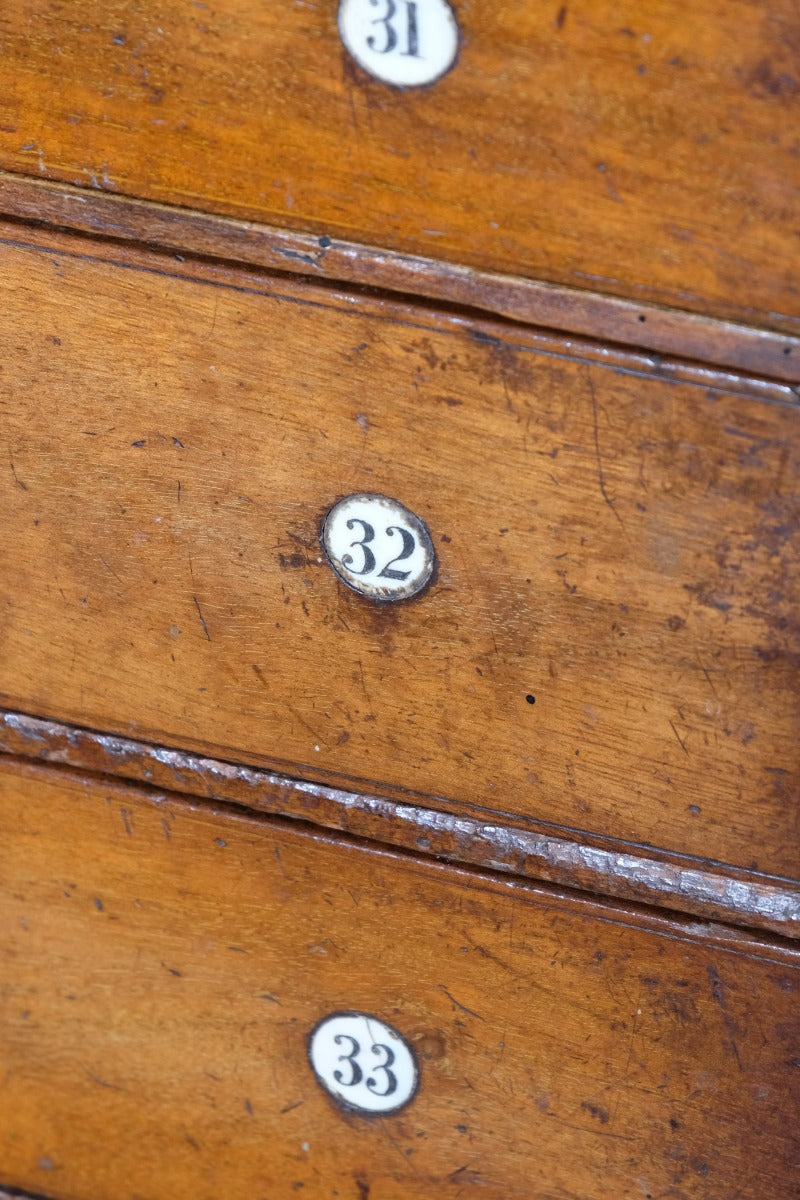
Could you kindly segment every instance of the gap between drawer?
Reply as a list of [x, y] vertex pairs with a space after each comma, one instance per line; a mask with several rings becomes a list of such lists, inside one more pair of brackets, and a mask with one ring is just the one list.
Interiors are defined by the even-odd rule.
[[274, 772], [6, 710], [0, 710], [0, 753], [100, 773], [211, 801], [227, 803], [268, 815], [286, 817], [427, 857], [578, 890], [593, 895], [655, 906], [744, 928], [769, 931], [788, 938], [800, 938], [800, 886], [798, 882], [672, 852], [648, 853], [639, 846], [574, 831], [575, 837], [563, 837], [541, 825], [524, 827], [498, 820], [494, 814], [466, 811], [437, 797], [434, 807], [292, 778]]

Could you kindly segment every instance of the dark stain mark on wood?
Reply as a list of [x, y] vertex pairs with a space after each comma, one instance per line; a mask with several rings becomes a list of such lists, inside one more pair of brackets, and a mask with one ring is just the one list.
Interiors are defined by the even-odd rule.
[[599, 1105], [586, 1100], [581, 1103], [581, 1109], [587, 1111], [591, 1116], [600, 1121], [601, 1124], [607, 1124], [610, 1118], [607, 1110]]
[[448, 1182], [463, 1184], [480, 1184], [482, 1181], [479, 1172], [477, 1171], [468, 1164], [466, 1164], [457, 1169], [446, 1177]]
[[787, 72], [776, 69], [769, 58], [763, 58], [744, 76], [744, 82], [749, 93], [756, 98], [786, 101], [790, 100], [800, 91], [800, 84], [796, 78]]

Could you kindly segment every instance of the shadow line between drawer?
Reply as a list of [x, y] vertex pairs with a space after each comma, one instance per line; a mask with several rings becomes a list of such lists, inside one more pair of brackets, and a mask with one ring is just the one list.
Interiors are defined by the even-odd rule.
[[767, 930], [789, 938], [800, 938], [800, 883], [670, 853], [648, 854], [614, 841], [572, 839], [469, 815], [296, 779], [265, 770], [7, 711], [0, 711], [0, 753], [89, 770], [209, 800], [231, 803], [262, 813], [300, 819], [311, 824], [454, 863], [460, 863], [623, 900], [652, 905], [748, 928]]
[[668, 356], [792, 385], [793, 399], [800, 376], [800, 332], [795, 316], [773, 313], [773, 329], [746, 323], [756, 314], [740, 309], [712, 316], [704, 312], [522, 276], [514, 276], [331, 237], [268, 226], [259, 223], [121, 195], [100, 195], [87, 189], [0, 171], [0, 214], [7, 220], [54, 231], [67, 230], [109, 243], [176, 256], [183, 263], [185, 254], [214, 263], [300, 276], [321, 283], [382, 290], [389, 295], [464, 309], [524, 327], [544, 329], [662, 356]]

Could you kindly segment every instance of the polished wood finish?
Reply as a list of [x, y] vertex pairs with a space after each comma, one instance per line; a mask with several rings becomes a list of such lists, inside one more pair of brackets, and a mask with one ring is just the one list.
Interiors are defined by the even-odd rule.
[[707, 0], [697, 5], [601, 0], [545, 5], [516, 0], [488, 5], [462, 0], [456, 5], [464, 39], [457, 67], [433, 87], [399, 93], [365, 76], [344, 52], [336, 28], [336, 4], [287, 4], [281, 0], [219, 0], [203, 7], [176, 0], [99, 8], [89, 0], [7, 0], [0, 13], [0, 87], [4, 100], [0, 140], [0, 166], [32, 176], [253, 219], [287, 228], [683, 308], [797, 333], [796, 198], [800, 181], [796, 134], [800, 93], [796, 67], [799, 32], [794, 0]]
[[[246, 272], [119, 250], [103, 262], [88, 243], [64, 237], [58, 248], [3, 244], [3, 284], [14, 330], [2, 371], [2, 502], [6, 556], [0, 698], [5, 707], [395, 797], [438, 796], [487, 821], [532, 819], [559, 837], [601, 836], [795, 878], [799, 710], [790, 701], [797, 684], [799, 411], [721, 387], [706, 370], [692, 383], [666, 379], [618, 356], [608, 366], [550, 338], [547, 348], [525, 331]], [[377, 609], [336, 582], [318, 547], [320, 520], [337, 496], [366, 488], [396, 496], [430, 523], [439, 557], [439, 581], [418, 601]]]
[[[800, 325], [796, 266], [800, 25], [793, 0], [703, 0], [702, 5], [455, 1], [463, 37], [457, 67], [433, 87], [401, 93], [367, 78], [340, 47], [336, 2], [142, 0], [138, 5], [11, 0], [0, 10], [0, 524], [0, 1200], [289, 1200], [459, 1200], [790, 1200], [798, 1191], [798, 1013], [800, 665]], [[336, 498], [357, 490], [389, 492], [430, 523], [439, 564], [432, 588], [409, 603], [376, 608], [337, 582], [318, 543], [322, 518]], [[420, 1094], [398, 1115], [366, 1119], [342, 1110], [315, 1082], [306, 1041], [321, 1016], [355, 1007], [398, 1027], [421, 1063]]]
[[[0, 1154], [5, 1184], [67, 1200], [200, 1200], [295, 1196], [420, 1200], [477, 1192], [488, 1200], [639, 1200], [639, 1196], [790, 1196], [796, 1181], [791, 1164], [798, 1127], [791, 1118], [800, 955], [776, 941], [652, 915], [367, 849], [292, 826], [187, 802], [180, 797], [7, 761], [0, 768], [0, 819], [5, 850], [0, 863], [0, 961], [4, 978]], [[319, 1089], [306, 1060], [306, 1037], [327, 1012], [354, 1007], [389, 1021], [413, 1044], [420, 1062], [421, 1086], [415, 1101], [397, 1116], [367, 1119], [345, 1114]]]
[[[637, 347], [646, 369], [677, 377], [688, 372], [677, 359], [687, 359], [759, 375], [749, 385], [763, 396], [797, 401], [800, 376], [800, 338], [785, 333], [723, 321], [673, 308], [464, 266], [209, 214], [37, 180], [0, 172], [0, 211], [29, 225], [65, 228], [178, 253], [181, 257], [190, 254], [310, 277], [315, 280], [365, 286], [446, 303], [530, 325], [555, 329], [604, 341], [603, 353], [613, 355], [613, 344]], [[794, 384], [793, 389], [776, 387], [772, 379]], [[598, 352], [599, 347], [582, 346], [583, 353]]]
[[794, 938], [800, 937], [800, 882], [773, 878], [662, 850], [659, 854], [595, 837], [554, 836], [549, 828], [530, 821], [521, 826], [497, 819], [490, 823], [465, 813], [459, 804], [438, 799], [435, 808], [286, 777], [260, 769], [0, 710], [0, 752], [44, 762], [86, 769], [260, 812], [308, 821], [321, 828], [338, 831], [457, 864], [468, 864], [538, 881], [545, 881], [600, 895], [645, 903]]

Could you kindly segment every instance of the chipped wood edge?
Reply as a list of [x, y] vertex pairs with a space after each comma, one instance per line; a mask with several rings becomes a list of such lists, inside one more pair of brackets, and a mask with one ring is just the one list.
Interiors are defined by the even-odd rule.
[[670, 853], [647, 855], [637, 846], [584, 834], [585, 840], [555, 836], [543, 827], [525, 828], [465, 814], [437, 799], [434, 808], [295, 779], [265, 770], [0, 709], [0, 753], [96, 772], [207, 800], [232, 804], [265, 814], [302, 820], [317, 826], [455, 864], [477, 867], [528, 880], [548, 883], [619, 900], [645, 904], [736, 926], [800, 939], [800, 883]]
[[800, 381], [800, 337], [787, 331], [800, 327], [800, 321], [775, 313], [775, 322], [788, 330], [762, 328], [681, 310], [522, 277], [515, 277], [332, 238], [274, 228], [257, 223], [44, 181], [0, 171], [0, 213], [10, 218], [156, 248], [332, 282], [369, 287], [464, 308], [522, 324], [540, 327], [799, 385]]

